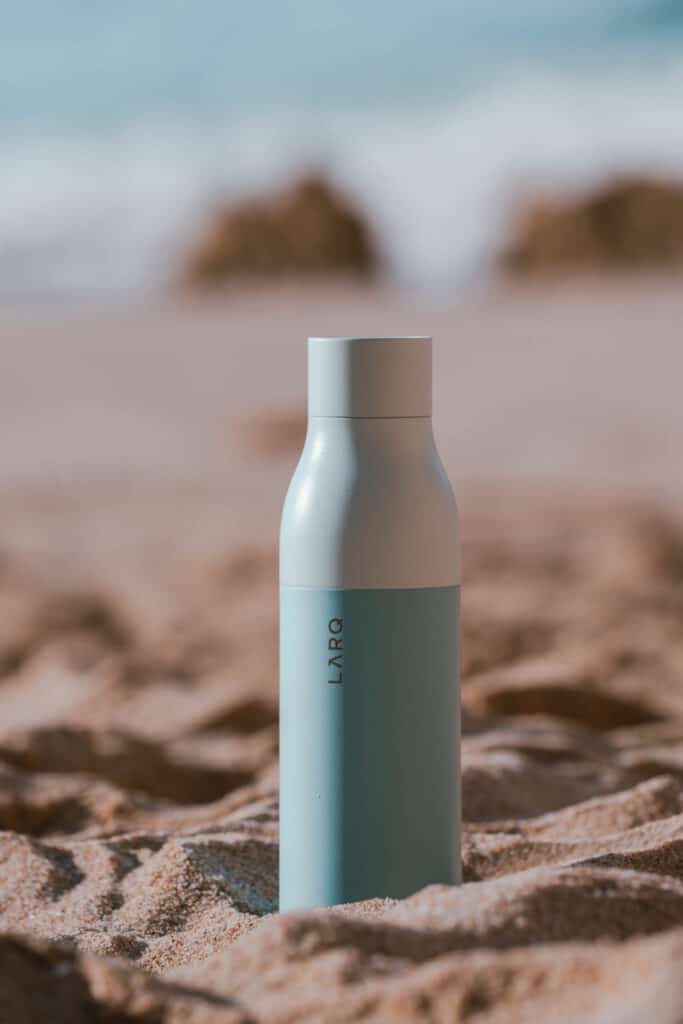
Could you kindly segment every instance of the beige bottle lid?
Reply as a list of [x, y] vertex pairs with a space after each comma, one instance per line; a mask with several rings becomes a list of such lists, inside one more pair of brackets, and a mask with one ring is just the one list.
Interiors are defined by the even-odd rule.
[[429, 417], [432, 413], [432, 342], [429, 336], [409, 337], [311, 337], [308, 341], [308, 416], [385, 418], [402, 417]]

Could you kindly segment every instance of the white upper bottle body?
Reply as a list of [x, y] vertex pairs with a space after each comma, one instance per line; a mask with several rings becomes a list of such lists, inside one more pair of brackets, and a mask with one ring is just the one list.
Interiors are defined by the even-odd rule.
[[434, 443], [431, 418], [431, 338], [313, 338], [309, 340], [309, 418], [305, 446], [288, 491], [283, 512], [280, 542], [280, 583], [286, 586], [358, 589], [447, 587], [461, 583], [457, 508], [449, 482]]

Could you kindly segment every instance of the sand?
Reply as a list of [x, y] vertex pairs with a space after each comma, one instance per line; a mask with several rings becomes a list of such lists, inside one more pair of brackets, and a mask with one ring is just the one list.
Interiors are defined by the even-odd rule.
[[[435, 312], [388, 293], [327, 290], [307, 298], [285, 291], [210, 304], [119, 310], [5, 312], [0, 351], [0, 1023], [337, 1021], [630, 1022], [683, 1020], [683, 506], [674, 448], [683, 434], [678, 337], [683, 295], [671, 281], [636, 281], [495, 293]], [[408, 898], [292, 915], [277, 915], [277, 672], [276, 529], [279, 505], [303, 431], [300, 333], [338, 330], [343, 315], [350, 330], [432, 330], [440, 335], [437, 425], [446, 462], [460, 494], [464, 536], [463, 645], [463, 887], [431, 887]]]

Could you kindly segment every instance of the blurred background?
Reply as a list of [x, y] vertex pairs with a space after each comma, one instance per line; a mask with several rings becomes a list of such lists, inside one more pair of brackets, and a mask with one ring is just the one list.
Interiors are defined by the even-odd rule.
[[108, 9], [70, 0], [58, 3], [0, 4], [0, 496], [8, 547], [88, 574], [112, 558], [167, 562], [170, 549], [212, 550], [217, 542], [275, 544], [280, 504], [305, 428], [305, 338], [307, 334], [432, 333], [436, 338], [436, 422], [445, 462], [462, 495], [483, 488], [680, 501], [683, 484], [678, 468], [681, 288], [683, 257], [683, 6], [674, 0], [559, 0], [551, 6], [527, 0], [418, 3], [286, 0], [281, 3], [124, 1]]
[[551, 6], [526, 0], [402, 4], [291, 0], [277, 4], [143, 0], [102, 7], [70, 1], [0, 6], [0, 477], [8, 546], [91, 573], [106, 550], [166, 562], [170, 548], [212, 549], [219, 542], [275, 544], [280, 503], [305, 432], [305, 335], [429, 333], [436, 335], [436, 421], [444, 459], [463, 497], [472, 489], [543, 490], [679, 502], [683, 486], [678, 470], [681, 288], [683, 257], [683, 5], [669, 0], [559, 0]]
[[159, 0], [124, 1], [107, 9], [77, 0], [3, 5], [0, 44], [0, 294], [37, 299], [148, 292], [165, 288], [181, 271], [201, 225], [218, 204], [270, 190], [314, 167], [352, 196], [373, 232], [383, 272], [399, 284], [448, 292], [489, 276], [521, 203], [540, 192], [587, 190], [624, 173], [673, 176], [683, 169], [680, 111], [683, 94], [683, 10], [677, 0], [559, 0], [551, 5], [525, 0], [419, 3], [285, 0], [281, 3]]
[[[551, 6], [527, 0], [388, 4], [344, 0], [261, 2], [126, 0], [109, 8], [69, 1], [0, 5], [0, 478], [10, 541], [90, 572], [105, 546], [166, 559], [169, 543], [191, 542], [210, 548], [223, 535], [275, 543], [280, 502], [304, 433], [305, 339], [307, 334], [432, 333], [437, 337], [436, 417], [445, 462], [461, 491], [473, 485], [589, 491], [679, 499], [680, 272], [683, 261], [683, 6], [675, 0], [559, 0]], [[26, 496], [29, 485], [50, 496], [43, 502]], [[53, 522], [73, 522], [57, 542]]]

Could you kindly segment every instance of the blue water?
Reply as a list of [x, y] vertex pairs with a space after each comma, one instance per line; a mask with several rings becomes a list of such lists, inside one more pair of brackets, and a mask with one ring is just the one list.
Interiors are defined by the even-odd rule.
[[267, 0], [122, 0], [109, 6], [80, 0], [0, 2], [0, 291], [125, 290], [163, 285], [173, 273], [194, 227], [215, 201], [267, 187], [308, 164], [322, 165], [367, 208], [393, 274], [409, 283], [449, 287], [486, 271], [519, 193], [534, 187], [577, 187], [619, 169], [678, 170], [683, 164], [680, 112], [683, 99], [683, 3], [658, 0], [479, 0], [476, 4], [443, 0]]

